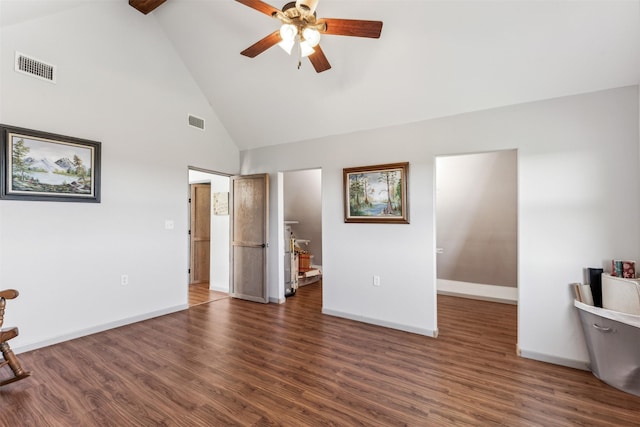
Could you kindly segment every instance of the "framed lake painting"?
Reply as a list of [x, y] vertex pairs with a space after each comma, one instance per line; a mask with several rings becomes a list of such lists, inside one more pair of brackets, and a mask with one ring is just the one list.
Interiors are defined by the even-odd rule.
[[1, 150], [0, 167], [0, 199], [78, 202], [100, 203], [100, 176], [101, 144], [98, 142], [9, 126], [0, 125]]
[[343, 169], [344, 192], [344, 221], [350, 223], [396, 223], [409, 224], [407, 189], [409, 163], [394, 163], [389, 164], [349, 168]]

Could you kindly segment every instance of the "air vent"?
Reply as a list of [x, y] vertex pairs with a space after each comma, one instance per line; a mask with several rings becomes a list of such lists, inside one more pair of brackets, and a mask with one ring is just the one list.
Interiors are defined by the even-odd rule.
[[200, 130], [204, 130], [205, 126], [205, 122], [204, 119], [192, 115], [188, 115], [188, 124], [193, 127], [200, 129]]
[[16, 51], [15, 62], [15, 71], [32, 76], [52, 83], [56, 83], [56, 67]]

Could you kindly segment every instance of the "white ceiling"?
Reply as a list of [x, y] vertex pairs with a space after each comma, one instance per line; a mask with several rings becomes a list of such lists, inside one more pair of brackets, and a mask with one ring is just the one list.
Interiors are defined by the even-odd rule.
[[[333, 36], [324, 36], [320, 43], [333, 68], [318, 75], [307, 59], [297, 70], [297, 59], [275, 46], [253, 59], [241, 56], [239, 52], [278, 28], [278, 21], [232, 0], [168, 0], [144, 19], [156, 20], [178, 52], [205, 96], [241, 150], [405, 123], [525, 102], [636, 84], [640, 81], [640, 0], [579, 1], [575, 0], [540, 1], [510, 0], [495, 1], [479, 0], [320, 0], [317, 12], [318, 17], [378, 20], [385, 22], [380, 39]], [[85, 2], [56, 0], [43, 3], [72, 6]], [[267, 1], [279, 9], [287, 0]]]

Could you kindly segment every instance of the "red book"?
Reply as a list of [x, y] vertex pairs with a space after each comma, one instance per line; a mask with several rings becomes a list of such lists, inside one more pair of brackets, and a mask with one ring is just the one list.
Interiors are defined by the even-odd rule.
[[622, 277], [625, 278], [635, 278], [635, 262], [633, 261], [622, 261]]

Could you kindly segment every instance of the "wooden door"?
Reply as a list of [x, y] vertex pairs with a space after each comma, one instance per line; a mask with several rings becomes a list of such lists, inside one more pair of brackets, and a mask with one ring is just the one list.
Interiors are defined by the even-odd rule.
[[230, 205], [231, 225], [230, 230], [231, 252], [230, 279], [230, 294], [233, 297], [257, 302], [268, 303], [267, 274], [268, 234], [269, 183], [268, 174], [255, 175], [231, 177], [230, 194]]
[[210, 234], [211, 212], [211, 184], [191, 184], [190, 187], [190, 253], [190, 284], [204, 283], [209, 282], [210, 274]]

